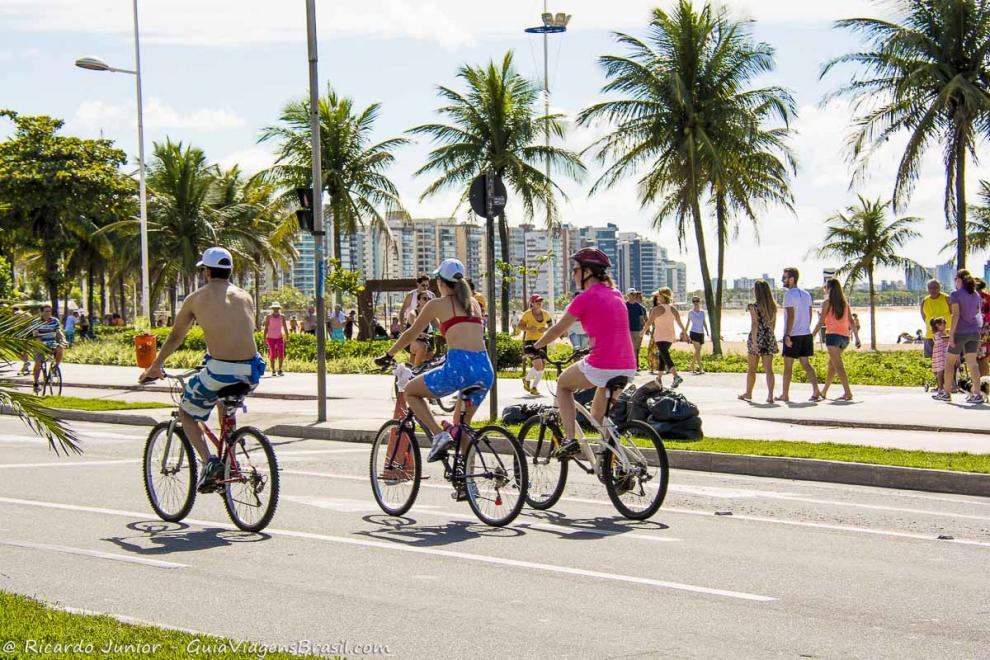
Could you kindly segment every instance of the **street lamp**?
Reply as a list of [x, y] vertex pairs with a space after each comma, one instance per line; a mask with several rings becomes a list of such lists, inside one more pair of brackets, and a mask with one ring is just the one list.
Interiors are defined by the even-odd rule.
[[147, 211], [143, 125], [143, 108], [140, 55], [137, 0], [133, 0], [133, 14], [135, 57], [135, 66], [134, 70], [113, 67], [96, 57], [84, 57], [76, 60], [76, 66], [88, 70], [130, 74], [135, 75], [136, 81], [138, 131], [140, 228], [142, 297], [142, 314], [146, 328], [150, 326], [151, 317], [150, 306], [149, 265], [147, 227]]
[[[565, 32], [572, 15], [561, 12], [554, 14], [547, 10], [547, 0], [544, 0], [544, 11], [541, 16], [543, 25], [535, 27], [526, 28], [524, 32], [532, 34], [542, 34], [543, 38], [544, 66], [544, 95], [545, 117], [549, 116], [548, 46], [548, 35]], [[549, 308], [550, 312], [555, 312], [555, 292], [554, 288], [555, 272], [553, 256], [550, 256], [548, 270], [548, 296], [550, 300]], [[545, 120], [546, 170], [546, 175], [548, 182], [550, 179], [550, 156], [549, 152], [550, 134], [549, 122]], [[550, 227], [550, 207], [547, 203], [547, 211], [546, 228], [549, 240], [558, 233], [558, 229]]]

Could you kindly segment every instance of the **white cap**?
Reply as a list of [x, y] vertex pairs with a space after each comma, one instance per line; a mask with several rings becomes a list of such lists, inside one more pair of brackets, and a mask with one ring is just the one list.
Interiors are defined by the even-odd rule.
[[453, 282], [458, 279], [462, 279], [465, 275], [465, 269], [463, 263], [457, 259], [453, 258], [449, 258], [444, 260], [432, 274], [434, 276], [438, 276], [448, 282]]
[[207, 249], [203, 252], [201, 260], [197, 264], [197, 268], [201, 267], [224, 268], [232, 268], [233, 264], [233, 260], [230, 252], [224, 248], [215, 246]]
[[628, 288], [626, 294], [629, 295], [639, 293], [639, 291], [634, 287]]
[[281, 309], [281, 306], [279, 302], [276, 301], [271, 303], [270, 308], [273, 309]]

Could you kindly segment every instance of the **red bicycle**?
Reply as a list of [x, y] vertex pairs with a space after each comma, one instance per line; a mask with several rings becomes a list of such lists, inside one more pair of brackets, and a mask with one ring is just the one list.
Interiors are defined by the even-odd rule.
[[[270, 441], [259, 429], [248, 426], [237, 428], [236, 411], [242, 407], [250, 386], [244, 383], [236, 383], [220, 389], [217, 407], [220, 419], [219, 436], [204, 423], [200, 424], [208, 441], [212, 443], [224, 465], [224, 477], [216, 481], [213, 491], [221, 495], [232, 522], [241, 530], [255, 532], [262, 530], [270, 523], [277, 505], [279, 490], [279, 478], [277, 460]], [[151, 506], [157, 515], [165, 521], [178, 522], [188, 515], [193, 506], [197, 492], [197, 463], [192, 446], [178, 421], [178, 408], [172, 412], [171, 419], [153, 427], [146, 442], [143, 460], [144, 483]], [[179, 375], [163, 375], [172, 382], [171, 390], [173, 401], [180, 402], [186, 379], [198, 372], [198, 368]]]

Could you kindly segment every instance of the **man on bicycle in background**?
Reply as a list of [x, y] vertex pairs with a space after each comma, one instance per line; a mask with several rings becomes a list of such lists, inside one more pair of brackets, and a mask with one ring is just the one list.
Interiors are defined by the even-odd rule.
[[265, 363], [258, 353], [254, 338], [255, 311], [252, 298], [248, 293], [228, 282], [233, 263], [231, 253], [220, 246], [206, 249], [196, 267], [207, 282], [186, 298], [177, 314], [171, 331], [156, 359], [140, 377], [141, 382], [163, 377], [163, 363], [182, 343], [193, 323], [198, 323], [203, 329], [207, 350], [202, 370], [187, 382], [180, 406], [180, 419], [183, 430], [204, 463], [197, 488], [201, 492], [210, 492], [216, 480], [223, 477], [224, 467], [220, 458], [211, 455], [200, 424], [207, 421], [218, 400], [218, 391], [232, 384], [247, 383], [254, 390], [265, 370]]
[[40, 318], [31, 327], [33, 337], [45, 345], [48, 350], [36, 352], [34, 356], [33, 375], [33, 390], [36, 395], [40, 392], [39, 377], [42, 363], [47, 360], [49, 352], [54, 353], [57, 367], [61, 363], [63, 356], [63, 349], [64, 337], [59, 319], [53, 315], [51, 305], [42, 305]]

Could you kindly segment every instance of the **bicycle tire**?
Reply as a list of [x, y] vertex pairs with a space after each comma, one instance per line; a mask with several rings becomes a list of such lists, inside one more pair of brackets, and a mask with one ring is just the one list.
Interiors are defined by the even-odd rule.
[[[528, 485], [528, 474], [526, 457], [518, 440], [510, 431], [501, 426], [491, 425], [479, 430], [469, 444], [464, 461], [464, 486], [467, 492], [469, 505], [479, 520], [492, 527], [502, 527], [512, 522], [519, 514], [525, 502]], [[495, 447], [491, 441], [496, 437], [507, 446]], [[493, 500], [490, 493], [493, 488], [495, 496]], [[505, 499], [511, 500], [505, 505]]]
[[[369, 476], [374, 497], [380, 508], [387, 514], [393, 516], [400, 516], [406, 513], [415, 502], [420, 486], [422, 465], [421, 454], [415, 434], [404, 428], [399, 420], [390, 420], [380, 428], [372, 444], [369, 465]], [[395, 467], [395, 458], [399, 452], [404, 452], [401, 469]]]
[[59, 366], [54, 366], [54, 368], [49, 371], [49, 388], [52, 396], [61, 396], [63, 384], [61, 370]]
[[[176, 500], [176, 506], [167, 508], [162, 503], [164, 489], [155, 485], [153, 478], [155, 471], [152, 465], [156, 456], [157, 440], [163, 433], [167, 434], [171, 422], [166, 421], [158, 424], [149, 432], [143, 454], [143, 475], [146, 494], [153, 510], [159, 518], [168, 522], [178, 522], [188, 515], [195, 501], [197, 478], [197, 462], [191, 444], [180, 426], [176, 422], [172, 436], [173, 442], [178, 441], [178, 451], [175, 455], [175, 466], [177, 470], [172, 474], [181, 474], [184, 470], [188, 477], [188, 484], [184, 486], [175, 480], [175, 487], [170, 490], [178, 497], [183, 497], [182, 501]], [[174, 450], [170, 445], [169, 450], [171, 455]]]
[[[536, 415], [527, 420], [520, 429], [518, 439], [527, 457], [529, 481], [525, 503], [532, 508], [539, 510], [547, 510], [554, 506], [562, 495], [566, 484], [569, 462], [556, 459], [552, 454], [563, 438], [561, 428], [554, 422], [544, 423], [540, 415]], [[531, 432], [536, 437], [530, 438]], [[533, 440], [530, 445], [526, 440]]]
[[[257, 428], [247, 426], [236, 429], [228, 442], [229, 448], [224, 457], [225, 467], [223, 497], [225, 507], [233, 523], [242, 531], [257, 532], [265, 528], [270, 522], [277, 508], [280, 484], [277, 459], [273, 448], [266, 435]], [[246, 448], [246, 439], [249, 435], [255, 440], [264, 454], [268, 473], [263, 473], [258, 470], [258, 465], [250, 460], [251, 451]], [[244, 481], [232, 482], [231, 471], [231, 450], [236, 459]], [[258, 494], [259, 485], [263, 487], [268, 484], [270, 493], [267, 503], [261, 503]], [[243, 507], [251, 507], [257, 510], [259, 516], [252, 522], [246, 519], [242, 513], [251, 510]], [[244, 465], [245, 461], [250, 466], [250, 470], [246, 472]], [[244, 505], [240, 510], [236, 504]]]
[[[655, 514], [662, 504], [666, 494], [669, 481], [669, 463], [663, 442], [655, 430], [644, 421], [630, 421], [619, 426], [618, 431], [620, 438], [638, 437], [651, 443], [655, 452], [657, 466], [636, 466], [642, 473], [636, 474], [622, 474], [622, 467], [614, 453], [607, 450], [602, 468], [606, 490], [614, 506], [624, 517], [634, 520], [645, 520]], [[642, 485], [659, 477], [656, 493], [646, 500], [645, 506], [640, 509], [633, 509], [622, 497], [637, 490], [645, 494], [648, 490]], [[649, 448], [641, 448], [646, 458], [650, 458]], [[643, 473], [651, 476], [646, 480], [642, 479]]]

